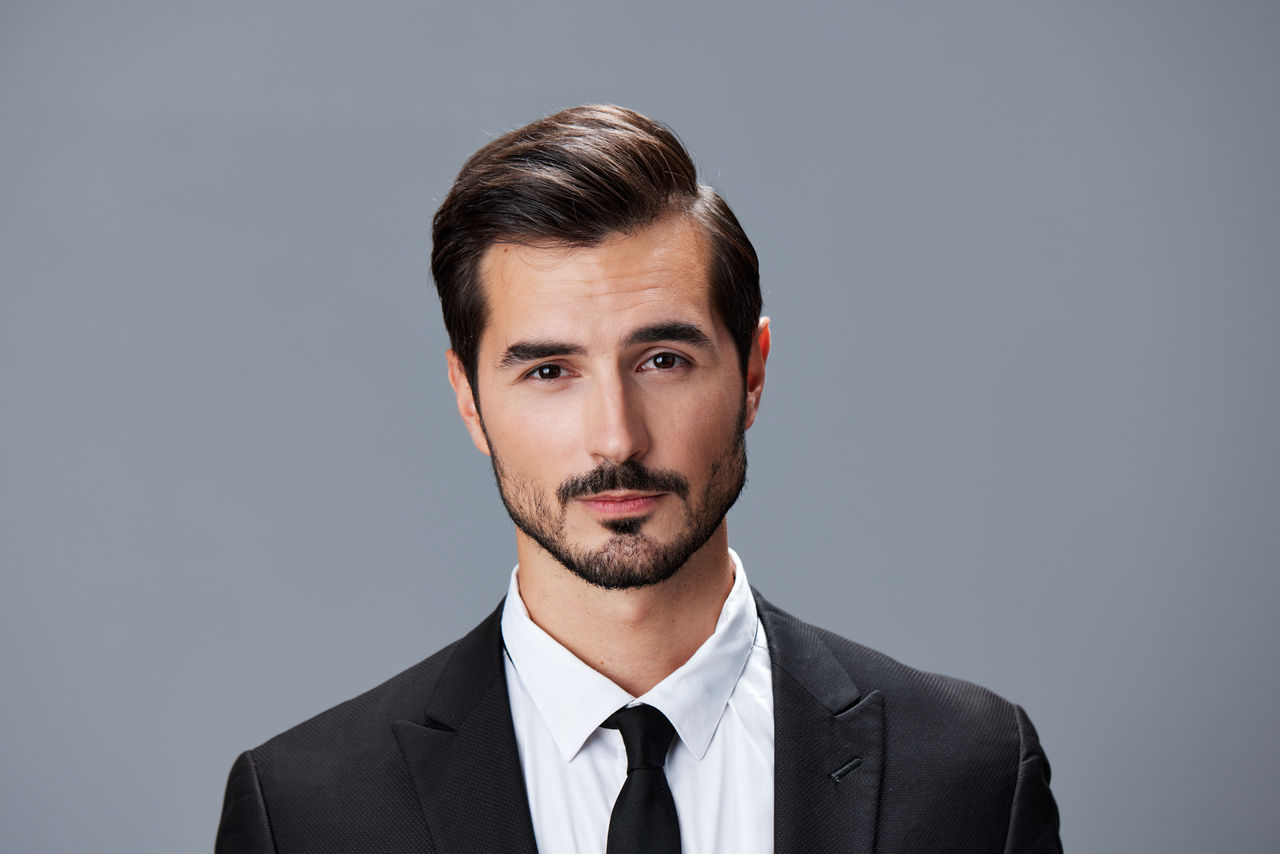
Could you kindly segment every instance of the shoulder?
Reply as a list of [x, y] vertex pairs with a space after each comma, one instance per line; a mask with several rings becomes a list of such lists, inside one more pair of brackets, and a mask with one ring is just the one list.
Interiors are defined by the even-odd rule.
[[423, 660], [370, 689], [314, 716], [273, 737], [251, 751], [259, 766], [288, 757], [295, 763], [305, 762], [308, 755], [322, 755], [330, 763], [335, 751], [360, 751], [373, 742], [384, 742], [394, 721], [406, 719], [420, 721], [435, 687], [460, 641], [455, 641]]
[[500, 634], [496, 612], [471, 633], [375, 687], [297, 725], [240, 755], [229, 778], [220, 839], [251, 833], [272, 838], [277, 850], [368, 850], [360, 841], [361, 827], [382, 827], [381, 838], [400, 840], [405, 850], [419, 850], [423, 830], [413, 776], [398, 739], [397, 730], [409, 724], [420, 728], [433, 724], [432, 714], [492, 682], [502, 671]]
[[390, 735], [392, 725], [401, 720], [421, 724], [430, 717], [432, 707], [439, 705], [441, 698], [491, 680], [502, 673], [500, 616], [503, 607], [500, 602], [498, 608], [466, 635], [384, 682], [289, 729], [253, 749], [252, 754], [259, 759], [286, 754], [303, 755], [317, 751], [331, 758], [335, 751], [358, 750], [370, 741], [381, 743]]
[[[881, 841], [890, 849], [953, 850], [942, 844], [945, 839], [973, 839], [971, 850], [997, 850], [1010, 839], [1010, 850], [1056, 851], [1049, 843], [1056, 838], [1057, 812], [1049, 788], [1049, 768], [1033, 726], [1021, 708], [993, 691], [971, 682], [914, 668], [878, 651], [802, 621], [773, 606], [756, 595], [776, 668], [789, 674], [839, 717], [858, 706], [879, 707], [882, 721]], [[1024, 834], [1042, 841], [1026, 845], [1012, 843]], [[830, 700], [839, 697], [846, 710]]]
[[864, 698], [874, 692], [882, 695], [888, 714], [901, 714], [909, 718], [913, 726], [921, 728], [962, 725], [967, 733], [992, 727], [1017, 731], [1016, 706], [988, 689], [968, 681], [911, 667], [885, 654], [825, 629], [809, 624], [774, 606], [757, 593], [757, 600], [772, 650], [781, 660], [778, 664], [784, 669], [796, 672], [821, 672], [825, 682], [845, 677], [852, 682], [857, 696]]
[[883, 695], [887, 714], [893, 720], [898, 736], [934, 739], [940, 737], [971, 742], [974, 748], [992, 749], [1006, 742], [1016, 747], [1019, 736], [1018, 707], [990, 689], [963, 679], [917, 669], [880, 652], [826, 630], [814, 627], [815, 635], [845, 669], [863, 694], [877, 692]]
[[845, 698], [882, 704], [886, 758], [886, 782], [913, 780], [917, 777], [968, 785], [996, 780], [1010, 781], [1017, 775], [1020, 759], [1039, 746], [1022, 709], [991, 690], [954, 677], [919, 670], [869, 647], [800, 620], [757, 596], [766, 631], [772, 631], [771, 648], [779, 660], [775, 664], [817, 693], [845, 679]]

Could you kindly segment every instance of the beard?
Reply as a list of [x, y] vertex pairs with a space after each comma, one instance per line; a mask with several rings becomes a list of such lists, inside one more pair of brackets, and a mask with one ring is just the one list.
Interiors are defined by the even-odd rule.
[[[688, 479], [675, 471], [650, 469], [631, 459], [621, 464], [603, 464], [589, 472], [569, 478], [558, 487], [554, 495], [548, 495], [503, 466], [490, 441], [491, 460], [501, 499], [515, 525], [574, 575], [592, 585], [609, 590], [637, 588], [657, 584], [671, 578], [711, 538], [742, 491], [746, 481], [745, 403], [731, 438], [723, 451], [712, 462], [705, 488], [691, 499]], [[575, 498], [619, 489], [670, 494], [685, 504], [684, 523], [672, 539], [663, 543], [643, 532], [649, 516], [609, 520], [599, 523], [611, 533], [603, 543], [592, 548], [571, 543], [566, 535], [568, 507]]]

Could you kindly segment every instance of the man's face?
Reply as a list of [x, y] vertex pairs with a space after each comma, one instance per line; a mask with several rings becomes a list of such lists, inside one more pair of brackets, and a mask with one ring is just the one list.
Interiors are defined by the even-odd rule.
[[500, 244], [487, 250], [480, 268], [490, 315], [477, 354], [478, 410], [459, 362], [450, 354], [450, 373], [461, 413], [478, 448], [491, 456], [501, 496], [520, 533], [587, 582], [609, 589], [658, 583], [674, 574], [716, 531], [745, 483], [745, 430], [755, 419], [769, 337], [766, 326], [753, 347], [745, 384], [731, 335], [711, 307], [706, 240], [698, 226], [685, 217], [673, 217], [591, 248], [545, 248]]

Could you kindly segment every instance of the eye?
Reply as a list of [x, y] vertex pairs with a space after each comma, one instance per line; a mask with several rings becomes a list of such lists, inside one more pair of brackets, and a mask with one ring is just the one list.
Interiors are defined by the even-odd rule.
[[682, 357], [670, 352], [662, 352], [654, 355], [641, 365], [642, 369], [649, 368], [664, 371], [673, 369], [687, 363], [687, 360]]
[[528, 375], [531, 378], [542, 380], [553, 380], [562, 377], [563, 370], [560, 365], [552, 364], [544, 364], [532, 370]]

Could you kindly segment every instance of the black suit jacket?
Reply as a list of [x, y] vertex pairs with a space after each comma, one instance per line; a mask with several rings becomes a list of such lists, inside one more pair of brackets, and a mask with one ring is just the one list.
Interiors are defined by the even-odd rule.
[[[1049, 767], [1031, 724], [1022, 709], [975, 685], [911, 669], [881, 654], [803, 623], [756, 596], [772, 659], [775, 725], [775, 848], [776, 854], [830, 852], [905, 854], [1060, 852], [1057, 809], [1049, 787]], [[314, 718], [239, 756], [231, 770], [216, 846], [216, 854], [410, 854], [469, 852], [532, 852], [536, 849], [511, 718], [503, 662], [499, 608], [470, 634], [380, 686]]]

